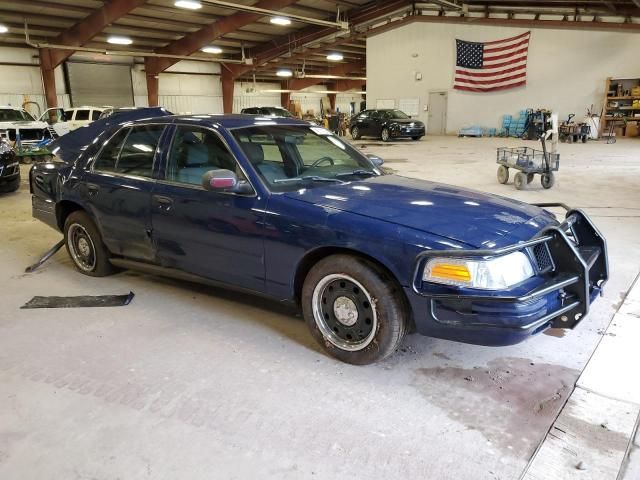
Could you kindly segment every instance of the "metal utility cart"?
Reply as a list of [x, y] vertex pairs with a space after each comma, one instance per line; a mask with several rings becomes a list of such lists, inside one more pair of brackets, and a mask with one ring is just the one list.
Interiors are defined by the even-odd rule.
[[498, 181], [503, 184], [507, 183], [509, 179], [509, 169], [512, 168], [519, 171], [515, 174], [514, 181], [515, 188], [519, 190], [523, 189], [525, 185], [533, 181], [535, 174], [540, 174], [542, 187], [549, 190], [554, 184], [554, 171], [558, 171], [559, 167], [559, 154], [547, 152], [546, 148], [545, 137], [541, 136], [542, 151], [527, 147], [508, 148], [502, 147], [497, 149], [497, 162], [499, 165], [497, 172]]

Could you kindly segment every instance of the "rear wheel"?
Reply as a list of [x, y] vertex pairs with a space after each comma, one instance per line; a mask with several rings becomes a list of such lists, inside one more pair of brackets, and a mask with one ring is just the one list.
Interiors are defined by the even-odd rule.
[[555, 181], [554, 174], [551, 172], [547, 173], [545, 173], [541, 175], [541, 183], [544, 189], [549, 189], [553, 186]]
[[351, 132], [352, 139], [357, 140], [361, 138], [361, 135], [357, 126], [353, 126], [355, 127], [352, 127]]
[[498, 168], [497, 173], [497, 178], [500, 184], [507, 184], [509, 179], [509, 170], [506, 166], [502, 165], [501, 164]]
[[391, 140], [391, 135], [389, 129], [385, 127], [385, 128], [382, 129], [381, 133], [381, 137], [382, 141], [387, 142]]
[[514, 184], [516, 188], [516, 189], [521, 190], [523, 189], [527, 182], [527, 179], [525, 174], [521, 172], [517, 172], [514, 178]]
[[82, 273], [91, 276], [99, 277], [109, 275], [117, 271], [109, 262], [110, 255], [102, 240], [100, 234], [95, 224], [86, 212], [82, 211], [75, 211], [70, 214], [65, 221], [64, 230], [65, 242], [68, 253], [76, 268]]
[[406, 332], [408, 312], [401, 288], [397, 284], [384, 270], [372, 262], [351, 255], [333, 255], [322, 260], [315, 265], [305, 279], [302, 292], [302, 307], [305, 320], [314, 338], [331, 356], [348, 363], [361, 365], [373, 363], [382, 360], [394, 352], [400, 344]]

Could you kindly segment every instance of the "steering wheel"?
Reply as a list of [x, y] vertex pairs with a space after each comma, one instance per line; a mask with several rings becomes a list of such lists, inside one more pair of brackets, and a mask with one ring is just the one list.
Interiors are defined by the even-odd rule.
[[324, 162], [328, 162], [331, 164], [329, 165], [334, 165], [335, 163], [333, 159], [329, 157], [325, 156], [324, 156], [315, 161], [310, 167], [311, 168], [317, 167], [318, 166]]

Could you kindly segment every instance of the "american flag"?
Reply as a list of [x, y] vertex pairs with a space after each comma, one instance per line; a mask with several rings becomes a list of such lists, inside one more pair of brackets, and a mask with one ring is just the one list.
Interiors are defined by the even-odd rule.
[[502, 40], [487, 42], [470, 42], [456, 39], [456, 46], [457, 54], [454, 81], [454, 89], [476, 92], [484, 92], [507, 89], [526, 85], [526, 71], [529, 42], [531, 32], [527, 32], [520, 35]]

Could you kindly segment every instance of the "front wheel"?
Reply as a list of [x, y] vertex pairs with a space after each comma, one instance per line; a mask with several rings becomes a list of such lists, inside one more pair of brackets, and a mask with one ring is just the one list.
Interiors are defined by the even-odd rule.
[[549, 173], [545, 173], [541, 175], [541, 183], [544, 189], [549, 189], [553, 186], [555, 181], [554, 174], [550, 172]]
[[353, 126], [355, 127], [352, 127], [351, 132], [350, 131], [353, 140], [357, 140], [361, 138], [361, 135], [357, 126]]
[[414, 136], [413, 135], [412, 140], [417, 141], [418, 141], [423, 137], [421, 136]]
[[507, 184], [509, 179], [509, 170], [506, 166], [502, 165], [501, 164], [498, 168], [497, 173], [497, 178], [500, 184]]
[[76, 268], [82, 273], [86, 275], [98, 277], [110, 275], [116, 271], [109, 261], [109, 253], [94, 222], [85, 211], [75, 211], [68, 216], [65, 222], [64, 229], [65, 244], [69, 255]]
[[381, 360], [392, 354], [401, 343], [406, 331], [408, 320], [408, 309], [401, 289], [395, 280], [377, 265], [367, 260], [348, 255], [332, 255], [318, 262], [307, 275], [302, 289], [302, 308], [305, 321], [316, 341], [332, 356], [344, 362], [359, 365], [370, 364]]
[[524, 189], [524, 188], [527, 183], [527, 179], [526, 175], [522, 172], [517, 172], [514, 178], [514, 184], [516, 189], [520, 190]]
[[388, 128], [383, 128], [381, 132], [381, 138], [383, 142], [387, 142], [391, 140], [391, 136], [390, 132]]

